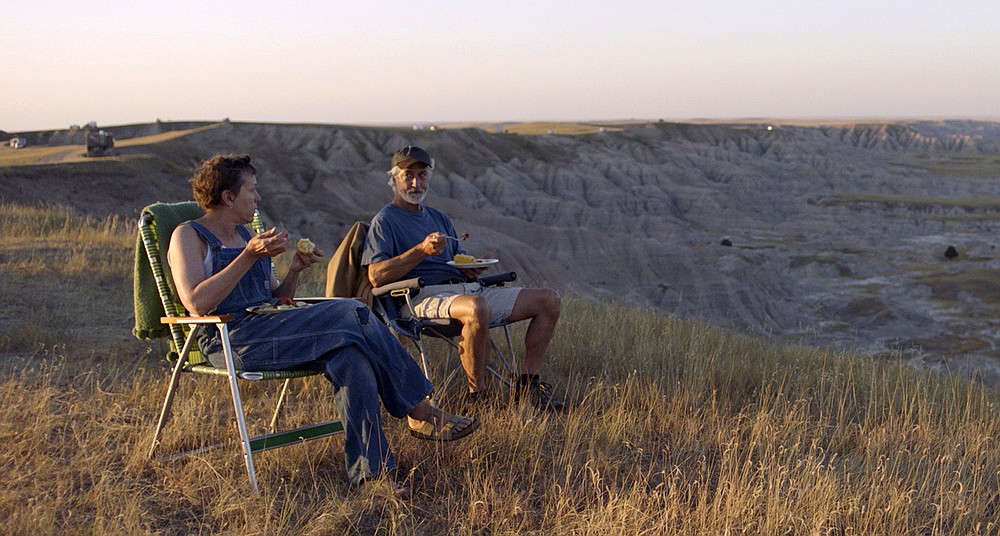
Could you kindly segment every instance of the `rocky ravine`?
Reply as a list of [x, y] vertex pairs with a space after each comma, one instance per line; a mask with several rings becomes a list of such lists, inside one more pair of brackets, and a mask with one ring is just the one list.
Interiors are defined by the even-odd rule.
[[[46, 199], [98, 214], [118, 211], [134, 215], [139, 207], [154, 200], [171, 201], [189, 197], [186, 178], [197, 161], [218, 151], [250, 151], [261, 170], [264, 215], [332, 251], [351, 222], [368, 218], [391, 197], [385, 174], [389, 153], [406, 144], [425, 146], [438, 161], [428, 202], [451, 214], [459, 231], [472, 234], [467, 246], [474, 254], [492, 250], [501, 260], [500, 269], [517, 271], [525, 284], [549, 285], [567, 293], [620, 301], [791, 341], [903, 357], [929, 366], [965, 370], [976, 367], [988, 382], [1000, 385], [1000, 337], [995, 328], [1000, 292], [995, 232], [1000, 225], [1000, 123], [955, 121], [811, 126], [753, 124], [705, 125], [663, 123], [616, 126], [598, 134], [578, 136], [519, 136], [468, 129], [411, 130], [344, 126], [222, 123], [169, 140], [144, 145], [139, 138], [173, 128], [198, 126], [164, 124], [111, 127], [120, 141], [121, 157], [98, 162], [0, 169], [0, 182], [7, 202]], [[80, 143], [64, 133], [36, 133], [36, 143]], [[948, 245], [956, 248], [956, 259], [943, 256]]]

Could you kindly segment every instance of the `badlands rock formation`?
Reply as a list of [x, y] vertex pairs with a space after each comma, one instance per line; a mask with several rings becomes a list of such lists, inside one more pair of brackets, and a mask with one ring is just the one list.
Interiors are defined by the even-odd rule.
[[[1000, 123], [954, 121], [827, 125], [767, 124], [683, 124], [663, 123], [606, 125], [602, 132], [579, 136], [498, 134], [475, 128], [424, 130], [313, 125], [220, 123], [156, 143], [141, 143], [142, 137], [189, 125], [154, 124], [112, 128], [122, 155], [113, 161], [83, 163], [57, 177], [40, 167], [0, 170], [0, 183], [9, 202], [37, 196], [92, 212], [133, 211], [147, 202], [188, 198], [187, 176], [195, 163], [217, 151], [247, 151], [261, 169], [262, 210], [268, 218], [332, 251], [352, 221], [369, 217], [391, 198], [385, 174], [390, 153], [407, 144], [423, 145], [438, 161], [427, 202], [451, 214], [459, 232], [470, 232], [466, 246], [474, 253], [490, 251], [501, 259], [499, 270], [516, 270], [525, 284], [552, 286], [566, 293], [617, 301], [787, 340], [918, 360], [933, 367], [978, 368], [990, 383], [1000, 383], [991, 366], [1000, 358], [996, 320], [1000, 295], [995, 232], [1000, 223]], [[73, 143], [65, 134], [37, 133], [43, 143]], [[43, 197], [33, 184], [44, 177], [48, 187]], [[958, 255], [944, 256], [950, 245]]]

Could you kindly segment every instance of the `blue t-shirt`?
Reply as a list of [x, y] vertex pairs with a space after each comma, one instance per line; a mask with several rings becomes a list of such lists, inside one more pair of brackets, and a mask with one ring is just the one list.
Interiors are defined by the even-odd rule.
[[[422, 205], [420, 211], [411, 211], [389, 203], [373, 217], [366, 239], [362, 260], [364, 266], [401, 255], [421, 242], [431, 233], [440, 232], [453, 237], [458, 236], [449, 218], [442, 211]], [[447, 264], [458, 253], [465, 253], [457, 241], [449, 240], [441, 254], [427, 257], [406, 275], [404, 279], [419, 277], [428, 285], [438, 284], [452, 279], [465, 280], [465, 276], [456, 268]]]

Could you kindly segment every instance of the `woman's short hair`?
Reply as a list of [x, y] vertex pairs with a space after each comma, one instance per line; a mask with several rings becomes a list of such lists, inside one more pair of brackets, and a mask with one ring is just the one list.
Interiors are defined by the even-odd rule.
[[196, 169], [190, 181], [195, 200], [204, 210], [221, 204], [222, 200], [221, 196], [224, 191], [231, 190], [238, 193], [244, 174], [257, 175], [257, 170], [251, 163], [251, 156], [244, 154], [217, 154], [204, 162]]

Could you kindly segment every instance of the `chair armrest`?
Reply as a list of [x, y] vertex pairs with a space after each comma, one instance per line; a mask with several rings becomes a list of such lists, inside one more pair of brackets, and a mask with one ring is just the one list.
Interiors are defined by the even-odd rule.
[[309, 304], [313, 304], [320, 303], [325, 301], [340, 300], [352, 300], [364, 303], [364, 298], [358, 297], [297, 297], [292, 301], [299, 302]]
[[398, 289], [415, 289], [424, 287], [424, 282], [422, 278], [410, 278], [412, 279], [403, 280], [378, 287], [372, 289], [372, 295], [378, 297]]
[[507, 272], [509, 273], [498, 274], [480, 278], [477, 281], [480, 285], [485, 287], [492, 286], [502, 286], [506, 283], [515, 281], [517, 277], [516, 272]]
[[162, 324], [210, 324], [227, 323], [233, 321], [234, 317], [230, 315], [213, 315], [209, 316], [179, 317], [161, 317], [160, 320]]

